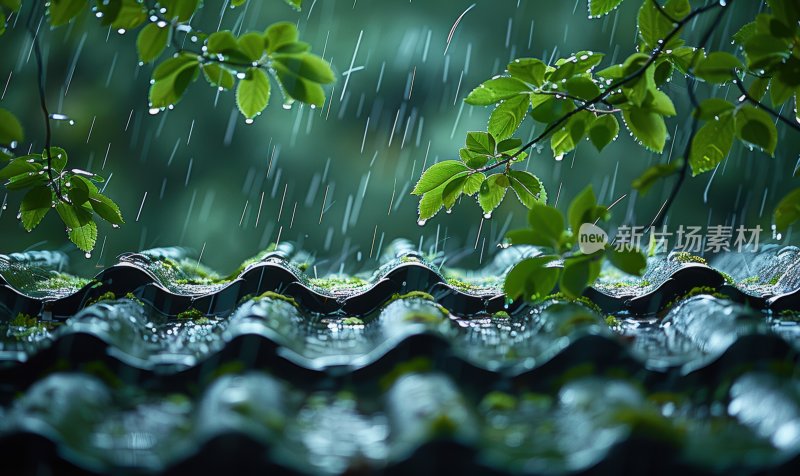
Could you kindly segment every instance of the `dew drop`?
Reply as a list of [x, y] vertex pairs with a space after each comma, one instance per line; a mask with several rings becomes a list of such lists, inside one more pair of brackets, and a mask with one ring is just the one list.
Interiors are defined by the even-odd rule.
[[254, 123], [254, 119], [250, 118], [246, 118], [245, 121], [245, 123], [249, 125]]
[[90, 252], [86, 252], [84, 256], [85, 256], [86, 259], [90, 259], [92, 255], [91, 254]]
[[492, 218], [492, 213], [490, 212], [488, 213], [486, 213], [483, 215], [484, 219], [488, 219], [487, 220]]
[[416, 223], [420, 226], [424, 226], [427, 222], [427, 220], [423, 219], [421, 219]]
[[148, 112], [149, 112], [150, 115], [155, 115], [159, 113], [160, 111], [160, 109], [158, 108], [150, 108]]
[[558, 154], [560, 155], [556, 155], [555, 158], [556, 161], [562, 161], [564, 157], [564, 154]]

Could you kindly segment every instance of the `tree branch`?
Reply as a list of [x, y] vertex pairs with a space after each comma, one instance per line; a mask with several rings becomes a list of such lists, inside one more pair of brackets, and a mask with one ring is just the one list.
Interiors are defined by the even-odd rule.
[[586, 102], [581, 106], [564, 115], [546, 127], [543, 132], [523, 146], [517, 152], [507, 159], [488, 165], [476, 170], [476, 172], [484, 172], [488, 171], [512, 161], [523, 152], [547, 137], [564, 124], [573, 116], [605, 100], [613, 91], [638, 78], [655, 62], [664, 50], [671, 39], [675, 37], [685, 25], [699, 15], [716, 8], [724, 8], [732, 3], [732, 0], [725, 5], [718, 2], [713, 2], [690, 12], [686, 17], [675, 23], [675, 27], [667, 34], [653, 51], [646, 62], [637, 70], [625, 77], [618, 80], [609, 86], [596, 97]]
[[757, 107], [762, 109], [785, 124], [799, 132], [800, 132], [800, 124], [787, 118], [772, 108], [752, 97], [745, 88], [740, 78], [734, 73], [734, 83], [742, 94], [742, 98]]

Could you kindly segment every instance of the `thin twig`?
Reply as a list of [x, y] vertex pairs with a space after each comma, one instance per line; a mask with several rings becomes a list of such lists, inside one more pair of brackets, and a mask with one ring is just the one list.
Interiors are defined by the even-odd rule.
[[44, 116], [45, 132], [45, 153], [47, 161], [47, 170], [49, 181], [58, 198], [62, 201], [67, 202], [62, 194], [60, 184], [57, 178], [53, 176], [51, 145], [52, 134], [50, 120], [51, 120], [46, 101], [45, 75], [41, 51], [38, 36], [38, 31], [33, 28], [33, 19], [39, 3], [35, 1], [32, 5], [26, 26], [32, 38], [34, 52], [37, 68], [37, 82], [40, 104], [40, 108]]
[[740, 78], [734, 73], [734, 83], [738, 88], [742, 94], [743, 98], [755, 106], [762, 109], [777, 119], [799, 132], [800, 132], [800, 124], [787, 118], [768, 106], [752, 97], [745, 88]]
[[672, 17], [672, 16], [668, 14], [661, 4], [656, 0], [652, 0], [652, 3], [657, 10], [658, 10], [660, 14], [673, 23], [677, 23], [677, 20]]

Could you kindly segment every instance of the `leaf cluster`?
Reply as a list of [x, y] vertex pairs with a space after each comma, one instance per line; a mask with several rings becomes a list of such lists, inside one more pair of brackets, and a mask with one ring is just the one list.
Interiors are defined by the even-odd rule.
[[504, 288], [507, 298], [512, 300], [520, 298], [534, 302], [539, 301], [552, 294], [556, 289], [569, 298], [576, 299], [582, 295], [585, 289], [596, 281], [606, 259], [615, 267], [626, 273], [639, 276], [643, 275], [646, 265], [645, 256], [637, 249], [617, 248], [608, 244], [602, 249], [590, 254], [585, 254], [576, 249], [577, 234], [582, 224], [603, 221], [609, 219], [609, 210], [604, 205], [598, 205], [592, 187], [588, 185], [570, 204], [566, 218], [556, 207], [536, 203], [530, 210], [528, 216], [529, 228], [508, 231], [506, 238], [513, 245], [534, 245], [546, 250], [544, 254], [522, 260], [510, 269], [505, 279]]

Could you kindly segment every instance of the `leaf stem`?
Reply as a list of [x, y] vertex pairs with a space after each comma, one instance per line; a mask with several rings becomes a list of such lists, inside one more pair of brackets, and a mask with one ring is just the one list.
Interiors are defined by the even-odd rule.
[[51, 142], [52, 134], [50, 120], [51, 120], [47, 105], [45, 86], [46, 80], [40, 46], [38, 36], [38, 29], [33, 29], [33, 18], [40, 2], [34, 2], [32, 5], [26, 26], [32, 38], [35, 59], [37, 67], [37, 82], [40, 107], [44, 118], [45, 132], [45, 151], [47, 163], [47, 170], [49, 181], [59, 200], [63, 202], [68, 202], [62, 193], [59, 181], [53, 174], [52, 165]]

